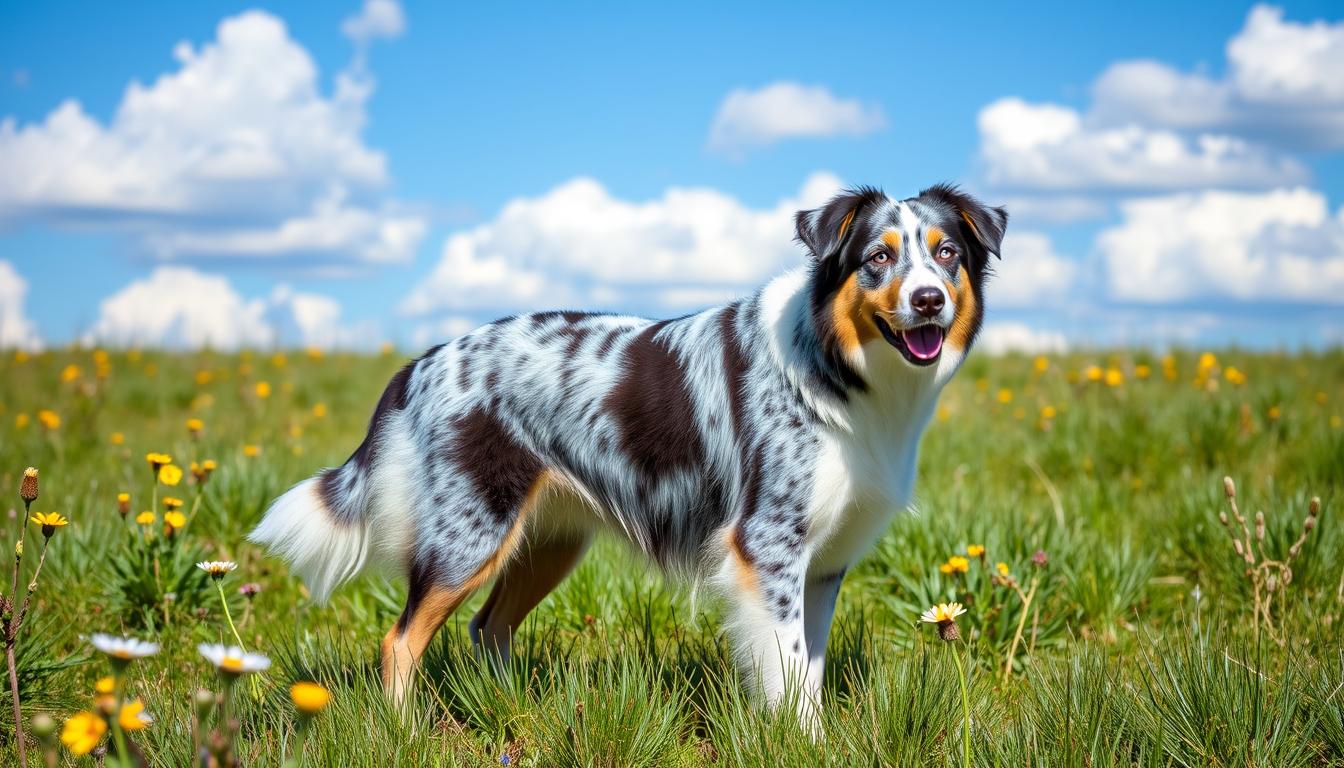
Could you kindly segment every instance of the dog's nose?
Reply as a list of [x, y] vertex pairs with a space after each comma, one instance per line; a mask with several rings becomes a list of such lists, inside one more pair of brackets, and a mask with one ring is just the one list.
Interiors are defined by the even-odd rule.
[[932, 317], [942, 311], [945, 303], [944, 293], [936, 287], [923, 287], [914, 291], [911, 297], [911, 303], [914, 310], [924, 317]]

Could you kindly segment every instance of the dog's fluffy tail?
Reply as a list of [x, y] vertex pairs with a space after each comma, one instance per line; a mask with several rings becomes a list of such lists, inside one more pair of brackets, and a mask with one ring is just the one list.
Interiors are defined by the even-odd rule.
[[315, 601], [325, 602], [334, 590], [369, 566], [403, 567], [407, 558], [413, 524], [411, 491], [414, 480], [405, 471], [414, 464], [415, 448], [405, 425], [406, 387], [415, 363], [399, 371], [385, 391], [372, 418], [368, 436], [345, 464], [298, 483], [274, 502], [248, 538], [289, 562], [293, 571], [302, 577]]

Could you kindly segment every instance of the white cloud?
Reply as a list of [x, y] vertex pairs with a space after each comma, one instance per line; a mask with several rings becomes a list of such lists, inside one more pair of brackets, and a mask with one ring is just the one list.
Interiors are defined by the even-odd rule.
[[1218, 79], [1199, 73], [1183, 73], [1162, 62], [1147, 60], [1117, 62], [1095, 81], [1089, 121], [1099, 125], [1118, 125], [1137, 122], [1150, 126], [1231, 133], [1290, 148], [1336, 149], [1344, 146], [1344, 21], [1330, 23], [1320, 20], [1307, 23], [1286, 22], [1281, 8], [1261, 5], [1252, 9], [1243, 28], [1227, 43], [1228, 77]]
[[633, 296], [664, 307], [711, 294], [689, 295], [688, 290], [727, 292], [750, 288], [786, 267], [801, 263], [801, 252], [793, 242], [795, 211], [820, 204], [840, 187], [839, 180], [828, 174], [813, 174], [797, 194], [765, 209], [751, 209], [729, 195], [707, 188], [669, 188], [660, 199], [634, 203], [614, 197], [597, 181], [581, 178], [567, 182], [536, 198], [518, 198], [506, 204], [495, 220], [449, 237], [435, 271], [403, 300], [400, 311], [413, 315], [481, 309], [600, 304], [609, 306]]
[[1001, 248], [1003, 261], [995, 264], [995, 273], [989, 280], [987, 291], [987, 302], [991, 308], [1036, 308], [1069, 295], [1077, 272], [1077, 263], [1056, 253], [1048, 236], [1038, 232], [1010, 230], [1005, 237]]
[[26, 316], [25, 303], [28, 287], [27, 282], [8, 261], [0, 260], [0, 348], [36, 349], [42, 345], [34, 323]]
[[1211, 299], [1266, 303], [1314, 302], [1328, 304], [1344, 303], [1344, 208], [1331, 217], [1324, 195], [1311, 189], [1297, 188], [1258, 193], [1212, 191], [1133, 200], [1121, 203], [1122, 222], [1100, 233], [1096, 243], [1105, 265], [1111, 295], [1114, 299], [1142, 303], [1175, 303]]
[[396, 0], [365, 0], [360, 12], [345, 19], [342, 23], [341, 30], [344, 35], [359, 45], [366, 45], [371, 41], [377, 39], [392, 39], [398, 37], [405, 31], [406, 23], [402, 8]]
[[341, 323], [341, 305], [330, 297], [293, 291], [282, 285], [267, 299], [243, 297], [225, 278], [178, 266], [160, 266], [144, 279], [134, 281], [101, 302], [98, 318], [82, 341], [119, 346], [143, 346], [173, 349], [213, 348], [223, 350], [281, 345], [332, 347], [371, 346], [376, 342], [376, 331], [369, 327], [347, 327]]
[[1020, 322], [987, 322], [976, 341], [976, 348], [995, 356], [1012, 352], [1020, 352], [1032, 354], [1064, 352], [1068, 346], [1064, 334], [1058, 331], [1039, 329]]
[[21, 125], [12, 117], [0, 124], [0, 222], [40, 218], [60, 224], [128, 233], [159, 257], [302, 254], [337, 262], [408, 258], [422, 231], [409, 216], [371, 202], [389, 181], [384, 154], [365, 145], [361, 135], [373, 82], [357, 68], [339, 73], [333, 94], [320, 93], [317, 67], [306, 50], [290, 38], [282, 20], [261, 11], [249, 11], [220, 22], [215, 40], [198, 48], [184, 41], [173, 50], [179, 67], [147, 85], [131, 82], [107, 125], [88, 115], [77, 101], [65, 101], [40, 122]]
[[764, 146], [786, 139], [865, 135], [885, 127], [886, 119], [880, 107], [855, 100], [838, 98], [824, 87], [803, 85], [790, 82], [776, 82], [756, 90], [738, 89], [729, 93], [720, 105], [711, 125], [708, 147], [713, 151], [735, 156], [750, 148]]
[[1018, 98], [1003, 98], [982, 109], [978, 119], [982, 142], [981, 150], [989, 183], [1003, 187], [1057, 191], [1114, 189], [1125, 190], [1183, 189], [1213, 186], [1255, 188], [1300, 182], [1307, 177], [1307, 171], [1299, 162], [1242, 139], [1224, 135], [1205, 134], [1189, 137], [1171, 130], [1153, 129], [1136, 124], [1107, 128], [1089, 128], [1077, 111], [1057, 105], [1028, 103]]

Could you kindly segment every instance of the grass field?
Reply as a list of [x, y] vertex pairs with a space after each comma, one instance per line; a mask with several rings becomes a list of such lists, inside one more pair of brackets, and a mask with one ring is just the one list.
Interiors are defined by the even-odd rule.
[[[316, 679], [332, 691], [331, 703], [309, 728], [303, 762], [310, 765], [961, 766], [964, 720], [955, 653], [969, 674], [970, 756], [976, 766], [1344, 766], [1344, 541], [1338, 511], [1344, 490], [1344, 352], [1279, 356], [1224, 350], [1158, 356], [1130, 352], [972, 359], [946, 393], [921, 455], [917, 514], [901, 516], [844, 585], [832, 638], [823, 739], [815, 742], [785, 718], [755, 711], [738, 686], [712, 600], [663, 579], [611, 541], [600, 544], [571, 578], [536, 611], [516, 644], [513, 669], [500, 675], [474, 663], [464, 628], [482, 594], [451, 620], [428, 654], [420, 701], [407, 718], [385, 703], [378, 686], [377, 644], [400, 610], [404, 586], [367, 576], [318, 607], [283, 567], [243, 541], [269, 501], [295, 481], [343, 460], [358, 442], [382, 386], [403, 360], [398, 356], [101, 353], [76, 349], [0, 360], [0, 471], [7, 552], [23, 526], [19, 484], [25, 466], [40, 468], [41, 491], [32, 511], [63, 513], [71, 524], [55, 530], [16, 654], [25, 720], [46, 712], [59, 722], [92, 705], [95, 681], [110, 669], [87, 639], [98, 631], [158, 641], [162, 651], [127, 668], [127, 691], [142, 698], [156, 722], [131, 736], [157, 766], [191, 765], [193, 693], [220, 684], [196, 644], [233, 640], [215, 587], [195, 562], [230, 559], [240, 566], [221, 582], [242, 641], [273, 660], [269, 672], [234, 688], [240, 765], [280, 765], [296, 743], [289, 683]], [[1283, 561], [1302, 532], [1311, 496], [1322, 499], [1318, 521], [1290, 560], [1291, 575], [1263, 567], [1259, 621], [1253, 584], [1223, 525], [1225, 474], [1235, 479], [1255, 558]], [[211, 458], [219, 465], [206, 483], [154, 484], [146, 453], [166, 452], [182, 467]], [[918, 614], [934, 603], [956, 599], [969, 608], [959, 622], [964, 642], [943, 643]], [[186, 525], [165, 540], [163, 497], [182, 498]], [[20, 591], [39, 560], [43, 532], [29, 524]], [[17, 765], [7, 692], [0, 719], [4, 765]], [[117, 510], [121, 492], [131, 494], [129, 515]], [[36, 742], [29, 742], [29, 764], [42, 765]], [[247, 582], [261, 587], [250, 600], [238, 591]], [[157, 512], [151, 525], [133, 520], [146, 509]]]

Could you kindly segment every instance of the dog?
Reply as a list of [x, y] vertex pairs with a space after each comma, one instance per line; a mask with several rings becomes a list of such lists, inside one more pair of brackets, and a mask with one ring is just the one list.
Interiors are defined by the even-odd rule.
[[488, 598], [469, 624], [473, 644], [507, 659], [513, 631], [580, 561], [597, 531], [611, 530], [667, 571], [687, 573], [722, 594], [737, 661], [758, 697], [775, 706], [795, 689], [799, 721], [816, 728], [828, 633], [842, 579], [912, 498], [919, 442], [942, 390], [969, 352], [981, 326], [990, 254], [998, 258], [1008, 213], [942, 183], [901, 201], [870, 187], [846, 189], [820, 208], [795, 214], [797, 238], [809, 254], [806, 265], [773, 280], [746, 299], [670, 321], [577, 312], [545, 312], [501, 319], [430, 350], [395, 374], [377, 404], [366, 437], [345, 464], [302, 482], [277, 499], [249, 538], [287, 560], [319, 602], [372, 562], [403, 572], [410, 583], [404, 610], [382, 643], [382, 671], [388, 696], [403, 702], [421, 656], [444, 621], [476, 590], [494, 581]]

